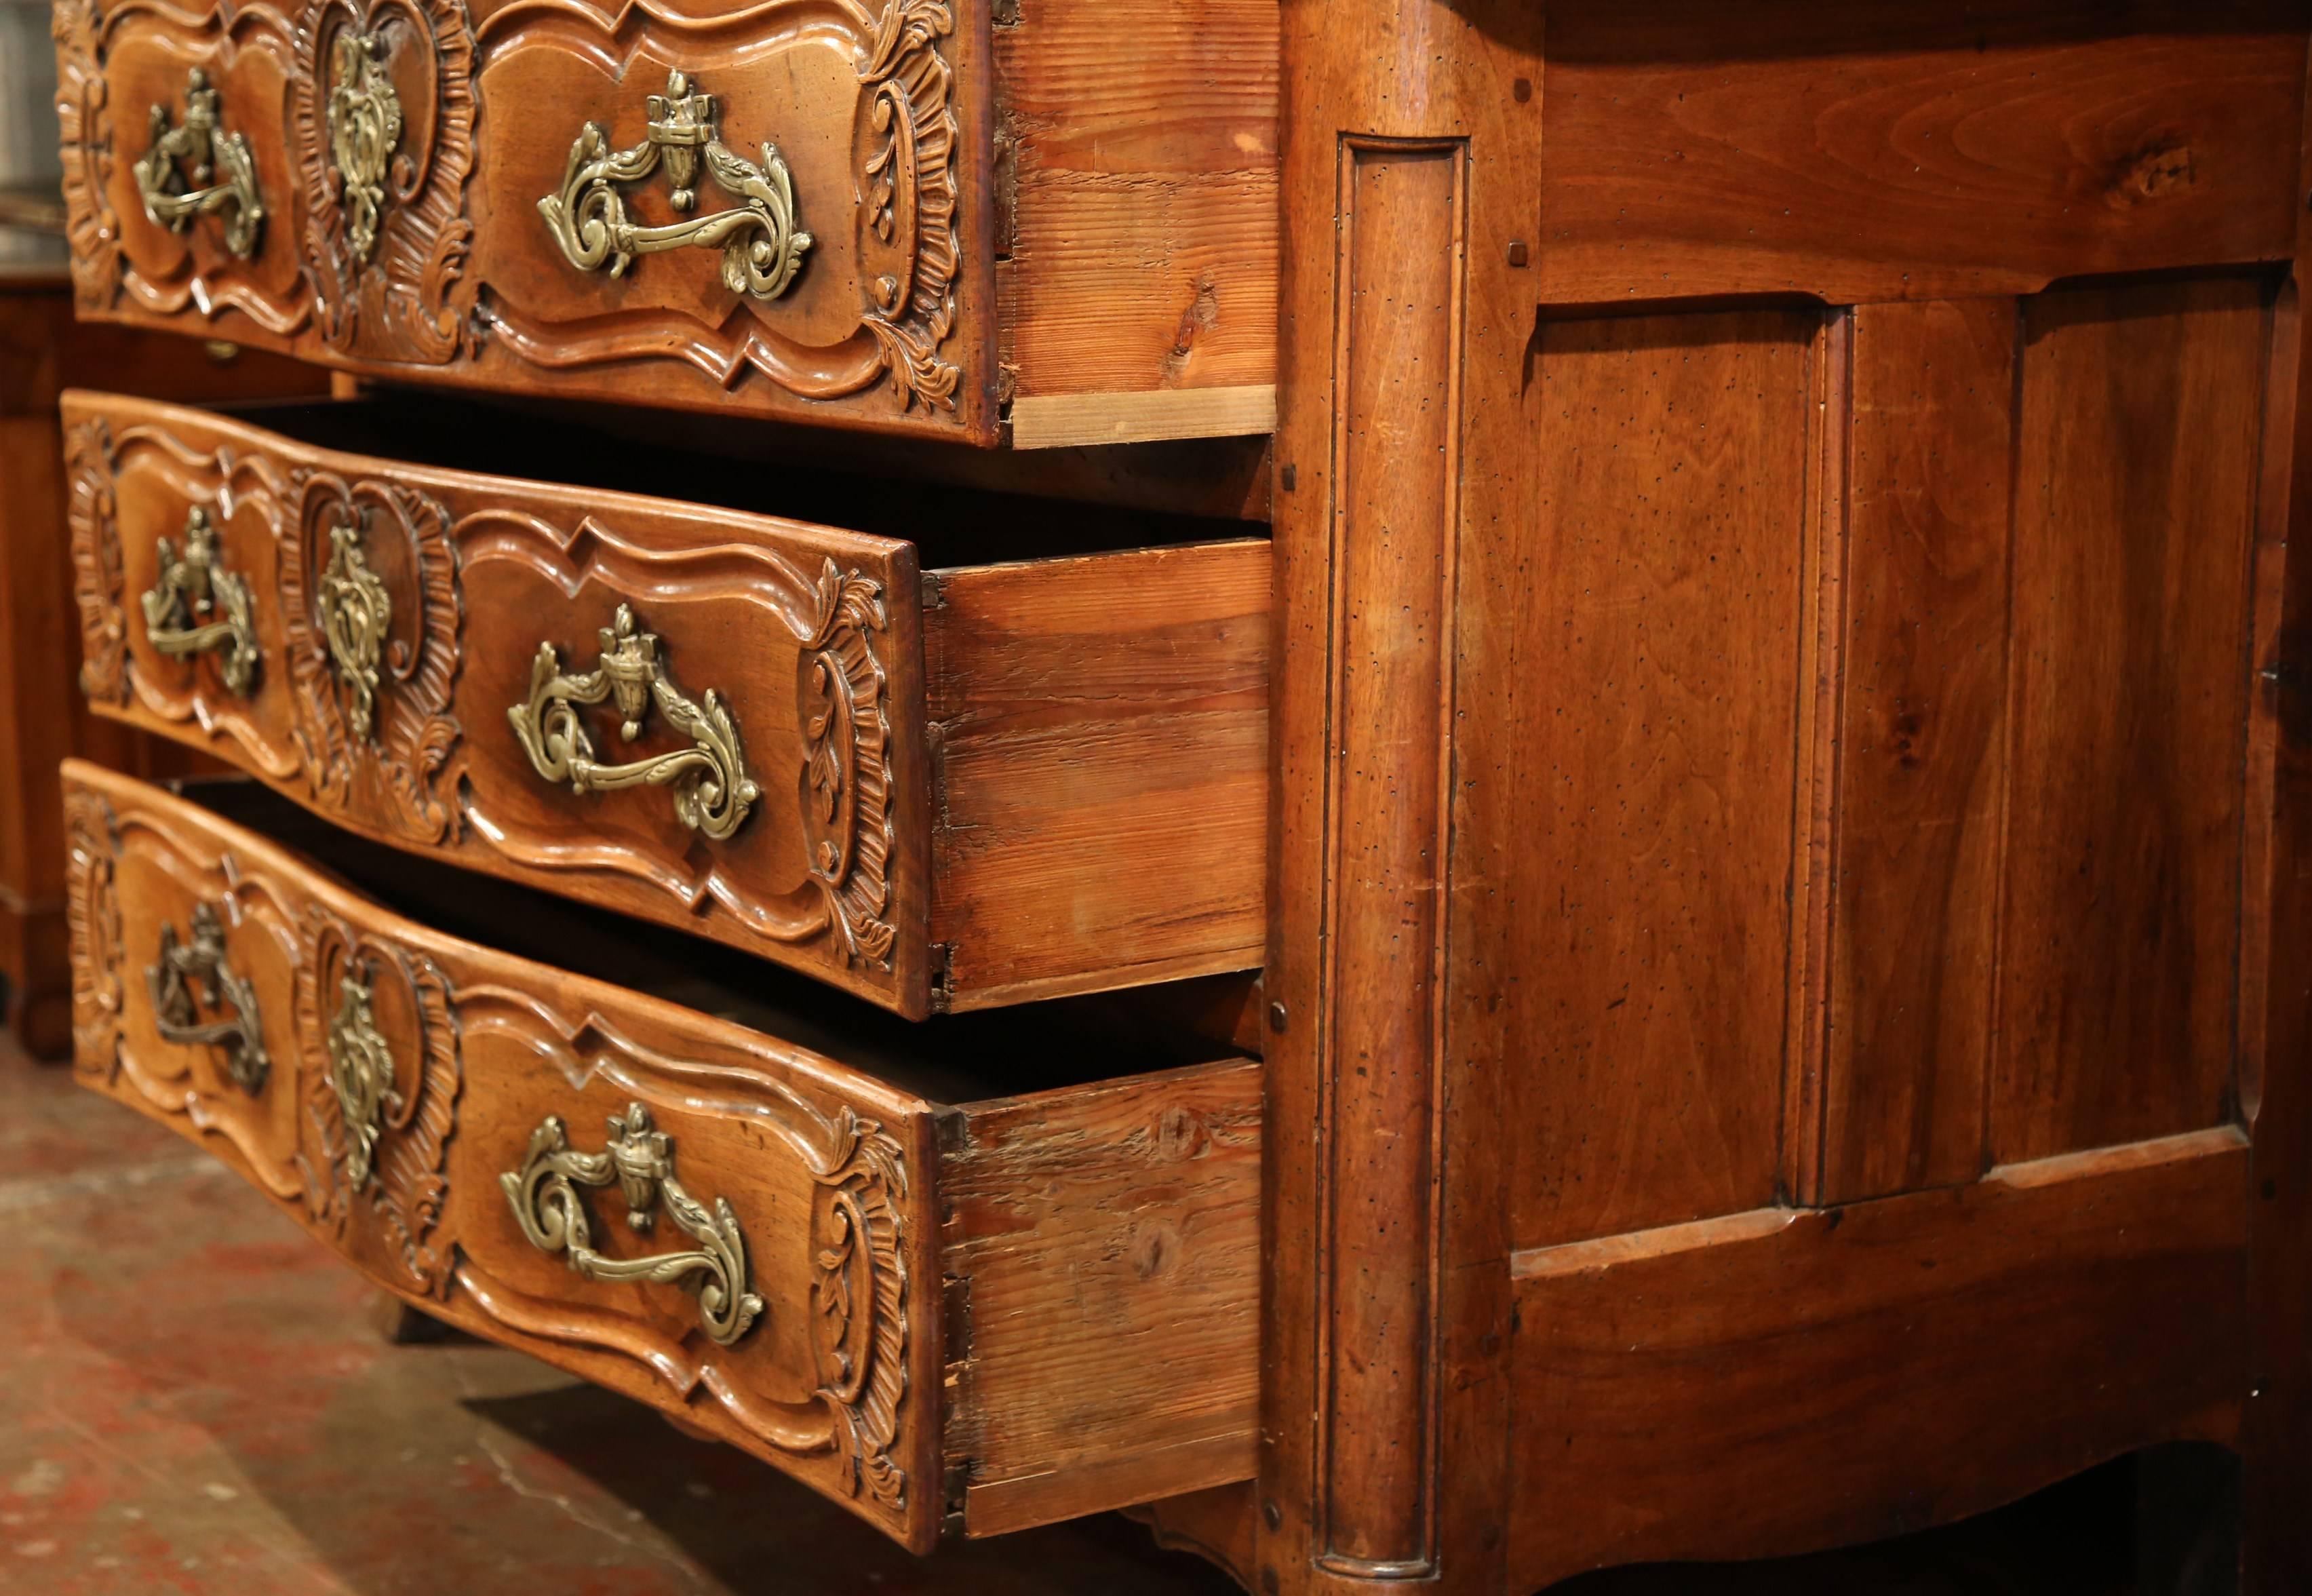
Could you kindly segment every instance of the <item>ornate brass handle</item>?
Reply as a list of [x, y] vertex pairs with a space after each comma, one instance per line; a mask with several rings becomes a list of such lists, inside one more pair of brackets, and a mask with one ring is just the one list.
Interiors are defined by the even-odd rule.
[[[723, 284], [732, 292], [774, 301], [790, 286], [815, 240], [798, 228], [791, 174], [774, 144], [765, 143], [759, 166], [725, 147], [717, 136], [715, 98], [692, 92], [690, 79], [677, 69], [670, 73], [666, 95], [649, 95], [645, 141], [626, 151], [611, 150], [608, 132], [589, 121], [573, 145], [559, 193], [539, 199], [539, 207], [565, 258], [580, 270], [623, 275], [635, 256], [693, 247], [722, 247]], [[618, 184], [645, 180], [663, 164], [672, 188], [671, 205], [679, 214], [693, 209], [702, 159], [707, 175], [740, 206], [683, 223], [650, 228], [629, 223]]]
[[393, 614], [390, 595], [381, 578], [366, 565], [361, 522], [347, 517], [330, 527], [331, 556], [318, 584], [323, 632], [333, 667], [350, 696], [348, 716], [355, 740], [369, 738], [373, 723], [380, 659]]
[[260, 658], [253, 621], [253, 606], [246, 582], [223, 568], [217, 534], [206, 511], [197, 504], [188, 511], [181, 555], [165, 536], [157, 541], [158, 580], [140, 599], [149, 642], [162, 654], [182, 657], [215, 651], [222, 653], [221, 671], [227, 688], [241, 695], [249, 692]]
[[[565, 1251], [570, 1267], [587, 1280], [686, 1283], [696, 1294], [703, 1328], [711, 1340], [726, 1346], [737, 1343], [763, 1312], [763, 1301], [750, 1291], [744, 1238], [727, 1199], [716, 1199], [713, 1214], [684, 1190], [675, 1177], [671, 1138], [656, 1131], [646, 1106], [630, 1101], [622, 1116], [609, 1119], [607, 1151], [597, 1153], [573, 1152], [561, 1118], [549, 1115], [532, 1135], [521, 1168], [499, 1177], [525, 1236], [543, 1251]], [[661, 1205], [678, 1227], [700, 1245], [698, 1250], [630, 1259], [611, 1258], [591, 1249], [588, 1216], [575, 1186], [605, 1187], [616, 1182], [623, 1190], [628, 1227], [640, 1234], [652, 1232]]]
[[[157, 1031], [163, 1040], [180, 1046], [225, 1048], [230, 1077], [252, 1096], [262, 1091], [269, 1071], [269, 1059], [264, 1048], [254, 987], [228, 967], [221, 916], [215, 906], [204, 901], [193, 909], [189, 939], [180, 942], [172, 925], [162, 925], [158, 960], [145, 970]], [[232, 1018], [203, 1023], [197, 1015], [200, 1004], [215, 1007], [227, 1004], [233, 1011]]]
[[[554, 645], [542, 642], [534, 659], [531, 691], [527, 702], [509, 707], [508, 718], [538, 773], [548, 782], [565, 783], [578, 794], [648, 785], [670, 786], [677, 814], [687, 826], [719, 841], [732, 836], [761, 794], [759, 785], [747, 776], [739, 733], [727, 708], [712, 688], [696, 704], [677, 689], [659, 657], [660, 638], [641, 629], [630, 607], [620, 604], [611, 627], [599, 630], [600, 655], [596, 671], [581, 675], [565, 674]], [[613, 700], [622, 718], [621, 738], [636, 739], [653, 703], [679, 732], [693, 739], [693, 748], [620, 765], [599, 764], [576, 708]]]
[[362, 34], [349, 29], [337, 34], [331, 53], [330, 79], [325, 113], [330, 148], [331, 171], [344, 206], [349, 251], [355, 265], [366, 265], [372, 257], [380, 233], [392, 159], [403, 132], [403, 116], [387, 63], [387, 40], [381, 32]]
[[233, 257], [248, 260], [256, 251], [266, 214], [257, 183], [253, 160], [245, 136], [219, 131], [220, 99], [200, 67], [189, 70], [183, 121], [174, 126], [168, 108], [157, 102], [149, 108], [150, 148], [134, 164], [135, 179], [149, 219], [183, 234], [198, 216], [225, 213], [224, 245]]
[[375, 1026], [371, 986], [350, 974], [340, 980], [341, 1002], [327, 1030], [328, 1078], [340, 1108], [346, 1142], [345, 1175], [348, 1183], [356, 1192], [365, 1186], [374, 1167], [375, 1147], [381, 1133], [385, 1110], [400, 1107], [401, 1098], [393, 1089], [395, 1072], [388, 1042]]

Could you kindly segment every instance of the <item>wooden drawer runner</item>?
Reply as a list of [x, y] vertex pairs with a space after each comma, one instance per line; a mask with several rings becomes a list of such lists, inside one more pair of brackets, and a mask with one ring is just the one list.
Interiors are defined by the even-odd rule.
[[[1263, 928], [1268, 560], [1265, 541], [1234, 540], [920, 573], [911, 541], [663, 500], [495, 478], [346, 454], [191, 409], [76, 393], [65, 402], [86, 693], [101, 711], [215, 751], [354, 831], [717, 939], [819, 977], [910, 1016], [1258, 965]], [[1058, 507], [1061, 522], [1120, 513]]]
[[1033, 445], [1265, 433], [1274, 424], [1278, 24], [1275, 0], [258, 0], [234, 4], [65, 0], [56, 9], [64, 167], [76, 291], [84, 312], [257, 343], [363, 373]]
[[[1018, 1012], [910, 1025], [772, 970], [759, 973], [804, 1003], [789, 1010], [702, 978], [685, 994], [745, 1023], [446, 935], [384, 908], [280, 844], [189, 800], [77, 761], [66, 767], [76, 1060], [83, 1082], [172, 1127], [233, 1167], [371, 1279], [440, 1318], [630, 1395], [769, 1461], [921, 1550], [949, 1527], [987, 1534], [1250, 1476], [1257, 1357], [1258, 1065], [1232, 1058], [950, 1107], [917, 1089], [975, 1090], [939, 1048], [1039, 1081], [1107, 1053], [1133, 1065], [1224, 1051]], [[539, 916], [536, 898], [331, 835], [370, 874], [441, 879], [421, 908], [511, 925], [657, 986], [684, 966], [600, 916]], [[248, 783], [226, 783], [218, 807], [298, 811]], [[528, 903], [528, 914], [477, 905], [468, 887]]]

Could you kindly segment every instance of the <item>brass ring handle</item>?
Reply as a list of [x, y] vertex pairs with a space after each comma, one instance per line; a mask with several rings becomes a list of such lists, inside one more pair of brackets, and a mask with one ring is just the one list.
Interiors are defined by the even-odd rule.
[[[586, 1280], [685, 1285], [697, 1296], [702, 1327], [711, 1340], [727, 1347], [743, 1337], [763, 1311], [763, 1299], [750, 1292], [745, 1240], [727, 1199], [717, 1199], [712, 1213], [685, 1191], [675, 1176], [671, 1139], [655, 1129], [649, 1109], [640, 1102], [629, 1102], [623, 1115], [609, 1119], [608, 1149], [596, 1154], [573, 1151], [561, 1118], [549, 1115], [532, 1134], [521, 1168], [499, 1177], [525, 1237], [541, 1250], [566, 1252], [569, 1267]], [[591, 1249], [589, 1221], [576, 1186], [606, 1187], [616, 1182], [622, 1189], [629, 1228], [643, 1234], [652, 1230], [660, 1206], [699, 1249], [629, 1259], [611, 1258]]]
[[149, 641], [157, 653], [178, 658], [212, 652], [222, 653], [221, 672], [226, 688], [238, 694], [249, 693], [260, 657], [253, 620], [253, 605], [246, 581], [223, 569], [217, 532], [206, 511], [197, 504], [188, 510], [181, 554], [165, 536], [157, 541], [158, 580], [140, 599]]
[[[765, 143], [760, 165], [749, 162], [720, 142], [714, 96], [694, 92], [686, 73], [670, 71], [665, 95], [649, 95], [647, 134], [643, 143], [625, 151], [613, 150], [604, 127], [587, 121], [571, 149], [560, 191], [539, 200], [539, 207], [565, 257], [582, 272], [607, 269], [613, 277], [624, 276], [635, 256], [696, 247], [721, 247], [723, 283], [732, 292], [767, 301], [781, 297], [793, 281], [814, 239], [798, 227], [792, 177], [775, 145]], [[707, 176], [740, 205], [684, 223], [652, 227], [630, 223], [618, 184], [644, 180], [663, 166], [672, 188], [671, 208], [686, 215], [693, 208], [702, 161]]]
[[369, 738], [374, 723], [380, 660], [392, 618], [390, 592], [366, 563], [361, 522], [350, 517], [337, 521], [330, 529], [331, 555], [318, 583], [322, 630], [332, 665], [349, 695], [348, 718], [356, 741]]
[[[252, 1096], [261, 1092], [269, 1073], [269, 1060], [264, 1047], [253, 984], [233, 973], [227, 963], [222, 920], [216, 907], [203, 901], [192, 912], [189, 938], [180, 942], [173, 925], [162, 925], [158, 960], [145, 970], [157, 1032], [164, 1041], [187, 1047], [223, 1047], [230, 1077]], [[204, 1022], [198, 1018], [200, 1004], [214, 1008], [223, 1004], [234, 1010], [231, 1019]]]
[[[539, 776], [582, 795], [647, 785], [670, 787], [677, 816], [689, 828], [718, 841], [729, 838], [745, 820], [761, 790], [747, 775], [738, 731], [727, 707], [712, 688], [696, 704], [676, 688], [660, 658], [660, 638], [641, 629], [630, 607], [620, 604], [611, 627], [599, 630], [600, 654], [596, 670], [582, 675], [565, 674], [553, 644], [542, 642], [535, 657], [529, 700], [508, 708], [508, 718]], [[625, 741], [635, 739], [652, 704], [679, 732], [693, 739], [692, 748], [620, 765], [599, 764], [577, 709], [614, 700]]]
[[253, 158], [244, 135], [219, 131], [220, 99], [200, 67], [189, 70], [183, 120], [174, 126], [168, 107], [156, 103], [149, 108], [150, 146], [134, 163], [134, 176], [149, 219], [181, 234], [201, 215], [225, 213], [224, 247], [236, 258], [248, 260], [256, 251], [266, 214], [257, 183]]
[[389, 1045], [375, 1025], [371, 986], [349, 974], [340, 980], [340, 1005], [327, 1028], [328, 1081], [339, 1105], [346, 1137], [345, 1177], [356, 1192], [366, 1185], [374, 1167], [376, 1146], [382, 1131], [385, 1111], [390, 1108], [398, 1110], [402, 1100], [393, 1088], [395, 1072]]

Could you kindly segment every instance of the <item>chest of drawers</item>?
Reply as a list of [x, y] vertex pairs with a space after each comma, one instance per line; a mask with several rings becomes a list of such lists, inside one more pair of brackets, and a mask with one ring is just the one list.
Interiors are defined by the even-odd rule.
[[209, 1145], [380, 1285], [741, 1445], [913, 1546], [1127, 1505], [1270, 1596], [1511, 1596], [1604, 1564], [1777, 1554], [1961, 1517], [2139, 1447], [2211, 1442], [2244, 1460], [2246, 1590], [2312, 1587], [2312, 838], [2302, 328], [2309, 17], [2294, 3], [1552, 5], [1527, 0], [1126, 4], [524, 0], [183, 7], [126, 0], [58, 11], [68, 194], [84, 311], [268, 342], [376, 386], [359, 404], [231, 417], [86, 392], [67, 398], [86, 687], [101, 710], [233, 761], [255, 787], [181, 796], [71, 767], [76, 1057], [86, 1081]]

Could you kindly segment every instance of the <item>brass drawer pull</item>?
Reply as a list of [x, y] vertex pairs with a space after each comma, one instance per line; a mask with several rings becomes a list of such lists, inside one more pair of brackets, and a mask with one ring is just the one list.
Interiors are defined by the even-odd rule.
[[[727, 1347], [742, 1337], [764, 1311], [762, 1299], [749, 1291], [745, 1241], [728, 1200], [717, 1198], [713, 1214], [684, 1190], [674, 1175], [671, 1139], [657, 1131], [646, 1106], [630, 1101], [622, 1116], [609, 1119], [608, 1150], [593, 1154], [572, 1150], [561, 1118], [549, 1115], [532, 1135], [521, 1169], [499, 1176], [524, 1235], [542, 1251], [565, 1251], [570, 1267], [586, 1280], [666, 1284], [686, 1280], [697, 1297], [703, 1328], [711, 1340]], [[661, 1203], [676, 1225], [699, 1244], [699, 1250], [631, 1259], [614, 1259], [592, 1250], [588, 1218], [575, 1186], [606, 1187], [615, 1183], [622, 1189], [629, 1228], [641, 1234], [652, 1232]]]
[[[596, 671], [581, 675], [565, 674], [554, 645], [541, 642], [534, 660], [531, 692], [526, 703], [509, 707], [509, 720], [539, 776], [582, 794], [650, 785], [670, 787], [676, 813], [687, 827], [718, 841], [733, 836], [760, 794], [759, 785], [747, 776], [739, 733], [729, 711], [712, 688], [696, 704], [675, 687], [659, 657], [660, 638], [643, 630], [629, 606], [620, 604], [611, 627], [599, 630], [600, 655]], [[652, 704], [694, 747], [621, 765], [599, 764], [576, 709], [614, 699], [626, 741], [635, 739]]]
[[331, 556], [320, 581], [320, 601], [326, 646], [336, 671], [351, 697], [347, 716], [355, 741], [369, 739], [373, 726], [380, 659], [392, 618], [391, 596], [380, 577], [367, 566], [363, 543], [363, 529], [358, 521], [340, 518], [330, 529]]
[[134, 164], [134, 177], [149, 219], [181, 235], [200, 215], [225, 213], [224, 246], [232, 256], [246, 260], [255, 254], [266, 215], [257, 183], [253, 159], [244, 135], [219, 131], [220, 99], [200, 67], [189, 71], [182, 124], [173, 125], [168, 107], [156, 103], [149, 108], [150, 148]]
[[[222, 1047], [227, 1049], [227, 1070], [233, 1082], [253, 1096], [262, 1090], [270, 1069], [264, 1046], [253, 984], [233, 973], [227, 963], [222, 920], [216, 907], [203, 901], [192, 912], [189, 938], [180, 943], [173, 925], [162, 925], [158, 960], [145, 969], [156, 1029], [163, 1041], [188, 1047]], [[199, 1006], [215, 1007], [223, 1003], [234, 1010], [232, 1019], [201, 1022]]]
[[[765, 143], [759, 167], [730, 150], [717, 137], [715, 99], [692, 92], [685, 73], [670, 71], [665, 95], [649, 95], [647, 137], [630, 150], [614, 151], [601, 125], [587, 122], [571, 150], [560, 191], [539, 200], [539, 207], [565, 258], [582, 271], [609, 270], [613, 277], [623, 276], [635, 256], [695, 247], [722, 247], [723, 284], [733, 293], [774, 301], [788, 290], [815, 240], [798, 228], [791, 173], [775, 145]], [[693, 208], [702, 160], [707, 175], [740, 206], [679, 224], [651, 228], [629, 223], [618, 184], [645, 180], [663, 164], [672, 189], [672, 209], [687, 214]]]
[[348, 1184], [357, 1192], [367, 1184], [374, 1166], [375, 1151], [388, 1108], [398, 1110], [402, 1100], [393, 1089], [395, 1072], [389, 1045], [375, 1025], [371, 986], [350, 974], [340, 980], [340, 1004], [327, 1030], [328, 1079], [340, 1109], [346, 1137], [345, 1173]]
[[206, 511], [197, 504], [188, 511], [181, 555], [164, 536], [157, 543], [158, 580], [140, 599], [149, 642], [162, 654], [184, 658], [213, 651], [222, 653], [221, 670], [225, 687], [239, 695], [249, 692], [260, 656], [253, 622], [253, 608], [247, 582], [223, 568], [217, 534]]

